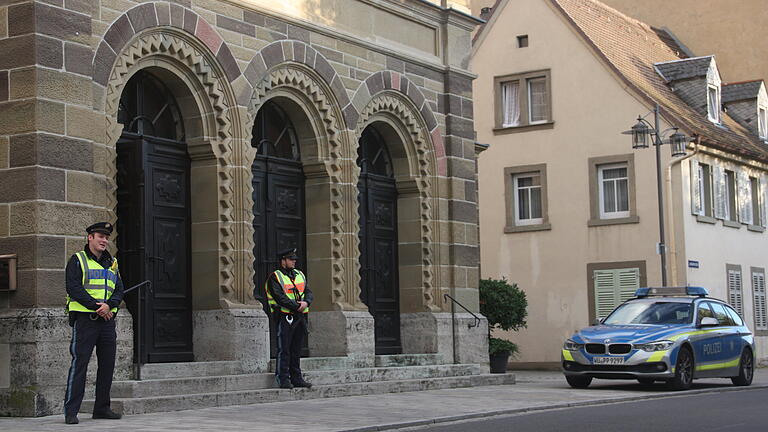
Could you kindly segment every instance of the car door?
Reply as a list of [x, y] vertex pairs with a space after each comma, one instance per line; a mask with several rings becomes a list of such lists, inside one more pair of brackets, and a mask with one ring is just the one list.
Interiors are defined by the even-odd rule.
[[696, 367], [695, 378], [717, 376], [717, 373], [715, 364], [720, 362], [722, 355], [723, 345], [721, 337], [722, 330], [721, 326], [714, 326], [700, 327], [703, 318], [716, 318], [715, 314], [711, 307], [713, 302], [705, 301], [700, 301], [697, 306], [697, 314], [696, 319], [697, 329], [689, 339], [694, 349], [695, 367]]
[[742, 343], [741, 335], [739, 329], [731, 316], [727, 313], [725, 305], [713, 302], [711, 305], [716, 317], [723, 327], [721, 335], [723, 348], [721, 359], [722, 363], [718, 369], [712, 371], [716, 371], [718, 376], [732, 376], [738, 372], [738, 361], [741, 353]]

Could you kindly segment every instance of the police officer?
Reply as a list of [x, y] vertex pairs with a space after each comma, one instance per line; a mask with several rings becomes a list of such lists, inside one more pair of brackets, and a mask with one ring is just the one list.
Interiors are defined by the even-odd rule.
[[123, 285], [119, 275], [117, 260], [106, 251], [113, 226], [107, 222], [100, 222], [87, 227], [87, 243], [83, 249], [71, 257], [66, 267], [67, 310], [70, 324], [73, 328], [70, 349], [72, 360], [68, 376], [64, 407], [66, 424], [75, 424], [80, 423], [77, 416], [83, 399], [88, 364], [95, 346], [98, 362], [95, 399], [93, 419], [120, 419], [121, 415], [112, 411], [110, 405], [110, 396], [116, 353], [116, 331], [114, 319], [123, 296]]
[[269, 275], [265, 284], [265, 289], [268, 301], [272, 309], [276, 325], [277, 341], [276, 381], [280, 388], [311, 387], [312, 384], [304, 380], [300, 367], [300, 357], [303, 341], [308, 329], [307, 317], [309, 310], [309, 306], [313, 300], [313, 295], [307, 284], [305, 275], [295, 267], [298, 256], [295, 247], [278, 252], [279, 268]]

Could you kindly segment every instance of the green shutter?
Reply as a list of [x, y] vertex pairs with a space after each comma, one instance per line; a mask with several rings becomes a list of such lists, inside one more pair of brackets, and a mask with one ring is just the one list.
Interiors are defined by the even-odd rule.
[[640, 274], [638, 268], [627, 268], [625, 269], [595, 270], [593, 274], [594, 285], [595, 313], [597, 317], [601, 319], [607, 316], [619, 305], [627, 300], [633, 298], [636, 291], [639, 287]]

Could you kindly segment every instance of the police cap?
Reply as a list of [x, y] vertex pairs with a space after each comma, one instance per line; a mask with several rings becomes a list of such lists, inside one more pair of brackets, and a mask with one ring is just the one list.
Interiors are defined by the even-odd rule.
[[297, 249], [295, 248], [289, 248], [281, 251], [279, 251], [277, 255], [278, 259], [288, 258], [293, 259], [298, 259]]
[[97, 222], [86, 228], [86, 233], [91, 234], [97, 232], [107, 235], [111, 235], [113, 231], [113, 225], [108, 222]]

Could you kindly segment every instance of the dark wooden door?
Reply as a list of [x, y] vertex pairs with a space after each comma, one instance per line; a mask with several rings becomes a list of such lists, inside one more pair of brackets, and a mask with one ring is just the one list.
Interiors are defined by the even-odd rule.
[[118, 244], [121, 275], [127, 288], [146, 279], [152, 282], [152, 290], [135, 291], [126, 295], [126, 302], [134, 318], [135, 357], [141, 357], [142, 362], [170, 362], [193, 361], [192, 328], [190, 229], [190, 163], [178, 112], [175, 102], [160, 81], [146, 73], [138, 73], [128, 83], [121, 99], [119, 118], [126, 127], [117, 145]]
[[361, 174], [358, 186], [359, 193], [361, 290], [361, 299], [368, 307], [375, 321], [375, 353], [378, 355], [402, 353], [400, 330], [397, 211], [397, 192], [390, 159], [384, 142], [380, 135], [370, 127], [364, 131], [360, 144], [358, 164], [361, 168]]
[[[267, 303], [265, 289], [266, 278], [280, 265], [276, 256], [279, 251], [289, 248], [297, 248], [299, 256], [296, 266], [306, 273], [306, 239], [304, 175], [298, 151], [298, 146], [292, 124], [286, 115], [278, 105], [268, 102], [258, 113], [253, 134], [253, 145], [259, 150], [252, 167], [253, 177], [254, 248], [255, 262], [254, 283], [257, 291], [256, 295], [263, 303], [265, 312], [271, 317], [271, 311]], [[270, 334], [271, 356], [276, 356], [276, 334], [274, 321], [270, 320]], [[305, 338], [302, 356], [308, 356], [308, 338]], [[311, 288], [311, 275], [307, 275], [308, 284]]]

